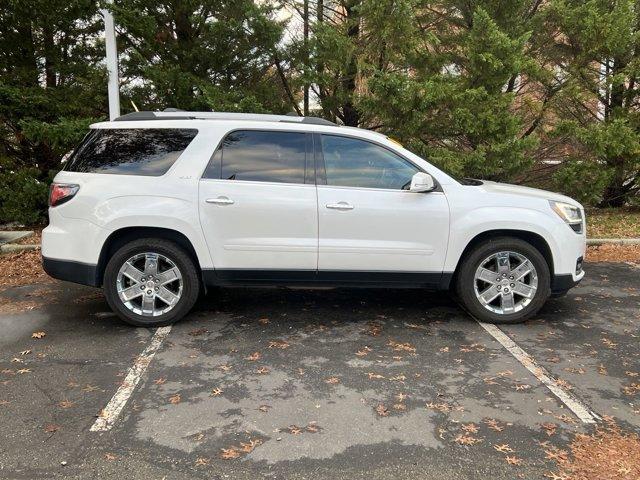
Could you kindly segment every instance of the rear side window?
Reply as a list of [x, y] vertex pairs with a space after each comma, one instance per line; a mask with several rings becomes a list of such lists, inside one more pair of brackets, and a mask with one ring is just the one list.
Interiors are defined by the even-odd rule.
[[95, 173], [152, 176], [160, 176], [167, 172], [180, 155], [197, 134], [197, 129], [95, 129], [88, 134], [80, 145], [72, 154], [65, 168], [66, 171], [86, 173]]
[[226, 180], [254, 181], [284, 183], [305, 183], [305, 166], [307, 137], [305, 133], [243, 130], [232, 132], [226, 136], [221, 145], [214, 155], [204, 173], [203, 178], [218, 178]]

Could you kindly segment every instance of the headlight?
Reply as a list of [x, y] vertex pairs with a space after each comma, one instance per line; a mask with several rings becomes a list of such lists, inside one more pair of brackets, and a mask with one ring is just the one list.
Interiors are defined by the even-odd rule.
[[580, 208], [570, 204], [562, 202], [549, 201], [550, 205], [554, 212], [568, 224], [572, 229], [578, 233], [582, 233], [582, 225], [583, 221], [582, 212]]

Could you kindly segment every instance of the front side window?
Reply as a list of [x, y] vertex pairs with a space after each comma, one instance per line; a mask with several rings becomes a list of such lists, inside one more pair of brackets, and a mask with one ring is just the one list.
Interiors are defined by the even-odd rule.
[[73, 172], [115, 174], [150, 176], [160, 176], [166, 173], [197, 134], [197, 129], [189, 129], [159, 128], [157, 129], [96, 129], [91, 131], [71, 155], [64, 170]]
[[406, 160], [387, 149], [370, 142], [353, 138], [329, 135], [322, 135], [322, 149], [326, 174], [326, 184], [332, 186], [344, 186], [364, 188], [390, 189], [399, 190], [409, 188], [413, 175], [419, 171], [416, 167]]
[[[282, 183], [305, 183], [306, 133], [244, 130], [232, 132], [226, 136], [218, 150], [214, 155], [204, 174], [204, 178], [220, 178], [224, 180], [271, 182]], [[219, 177], [216, 170], [220, 172]]]

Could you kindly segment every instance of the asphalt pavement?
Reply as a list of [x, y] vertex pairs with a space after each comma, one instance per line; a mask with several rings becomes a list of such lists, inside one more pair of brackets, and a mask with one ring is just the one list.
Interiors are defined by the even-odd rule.
[[[595, 426], [574, 413], [564, 394], [588, 411], [597, 422], [612, 417], [627, 432], [640, 429], [640, 268], [623, 264], [589, 264], [585, 281], [565, 297], [551, 300], [532, 322], [499, 328], [527, 358], [519, 358], [464, 312], [446, 295], [413, 290], [327, 289], [218, 289], [210, 293], [185, 320], [163, 331], [125, 326], [109, 310], [100, 291], [60, 282], [10, 288], [0, 294], [0, 402], [0, 478], [193, 478], [380, 479], [543, 478], [558, 469], [548, 452], [556, 448], [565, 449], [577, 433], [589, 433]], [[552, 389], [540, 379], [546, 375], [553, 382]]]

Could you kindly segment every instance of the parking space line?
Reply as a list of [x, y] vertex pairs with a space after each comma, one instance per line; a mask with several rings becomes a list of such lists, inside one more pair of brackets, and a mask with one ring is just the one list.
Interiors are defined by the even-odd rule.
[[110, 430], [114, 424], [140, 380], [154, 356], [170, 332], [172, 326], [157, 328], [149, 344], [141, 354], [136, 359], [133, 365], [128, 371], [126, 376], [123, 382], [99, 416], [91, 427], [89, 431], [97, 432]]
[[528, 370], [542, 383], [570, 410], [584, 423], [593, 424], [597, 422], [600, 418], [572, 394], [557, 385], [557, 383], [546, 369], [538, 364], [534, 358], [532, 357], [519, 346], [507, 335], [495, 325], [482, 322], [476, 319], [481, 326], [508, 351]]

